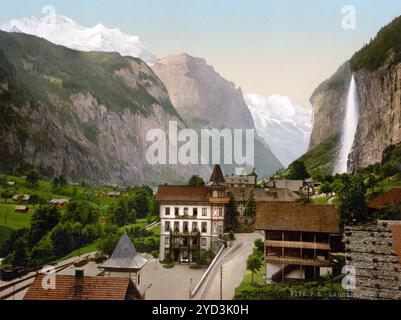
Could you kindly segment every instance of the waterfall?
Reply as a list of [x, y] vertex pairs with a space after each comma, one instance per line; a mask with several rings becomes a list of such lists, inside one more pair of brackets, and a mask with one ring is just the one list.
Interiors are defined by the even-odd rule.
[[334, 174], [339, 173], [340, 174], [348, 172], [348, 161], [350, 153], [351, 153], [358, 124], [359, 118], [359, 114], [358, 97], [356, 85], [355, 80], [353, 74], [352, 76], [348, 94], [345, 114], [345, 118], [343, 124], [341, 142], [340, 150], [335, 168], [334, 169]]

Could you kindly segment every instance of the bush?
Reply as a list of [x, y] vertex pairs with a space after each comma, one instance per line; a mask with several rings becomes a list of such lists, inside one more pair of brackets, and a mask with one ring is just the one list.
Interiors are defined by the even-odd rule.
[[168, 263], [170, 264], [163, 264], [163, 267], [167, 269], [170, 269], [174, 267], [174, 264], [172, 263]]
[[232, 242], [233, 241], [236, 239], [235, 236], [234, 232], [231, 230], [229, 234], [229, 238]]

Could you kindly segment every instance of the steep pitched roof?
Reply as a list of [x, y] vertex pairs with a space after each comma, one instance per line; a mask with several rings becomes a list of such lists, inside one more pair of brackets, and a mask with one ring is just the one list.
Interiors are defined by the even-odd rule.
[[369, 202], [368, 207], [375, 209], [379, 209], [392, 204], [396, 203], [401, 202], [401, 188], [396, 188], [389, 191], [378, 196]]
[[220, 165], [216, 164], [218, 165], [215, 165], [211, 176], [209, 181], [209, 185], [224, 185], [225, 183], [225, 179], [222, 172]]
[[293, 192], [299, 192], [301, 187], [303, 187], [304, 183], [302, 180], [276, 180], [275, 182], [276, 188], [281, 188], [288, 189]]
[[347, 265], [355, 270], [356, 274], [356, 280], [355, 289], [348, 291], [349, 297], [359, 299], [382, 299], [386, 300], [393, 299], [401, 299], [401, 292], [399, 289], [401, 286], [400, 249], [400, 227], [399, 222], [394, 225], [392, 221], [380, 221], [376, 224], [371, 224], [355, 226], [349, 226], [345, 228], [345, 239], [346, 259]]
[[42, 285], [42, 281], [44, 276], [42, 273], [33, 281], [24, 297], [24, 300], [124, 300], [126, 296], [131, 280], [127, 277], [126, 278], [108, 277], [93, 277], [85, 276], [83, 279], [83, 286], [81, 290], [76, 290], [75, 280], [75, 276], [67, 275], [56, 275], [56, 289], [45, 290]]
[[138, 270], [142, 268], [146, 264], [147, 260], [139, 255], [131, 241], [125, 232], [120, 239], [110, 258], [106, 262], [99, 267], [109, 271], [117, 271], [126, 272]]
[[177, 201], [200, 202], [208, 202], [209, 192], [207, 188], [203, 186], [180, 186], [166, 185], [158, 186], [158, 190], [156, 196], [156, 201]]
[[261, 202], [257, 204], [257, 210], [255, 222], [255, 229], [260, 230], [271, 230], [294, 231], [311, 232], [334, 233], [340, 233], [337, 209], [332, 205], [322, 205], [304, 204], [293, 202]]

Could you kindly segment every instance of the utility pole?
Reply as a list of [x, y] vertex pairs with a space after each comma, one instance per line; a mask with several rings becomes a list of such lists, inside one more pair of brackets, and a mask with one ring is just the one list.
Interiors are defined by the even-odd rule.
[[192, 278], [190, 278], [190, 282], [189, 293], [189, 298], [191, 301], [192, 297]]
[[220, 300], [223, 300], [223, 266], [221, 266], [220, 269]]

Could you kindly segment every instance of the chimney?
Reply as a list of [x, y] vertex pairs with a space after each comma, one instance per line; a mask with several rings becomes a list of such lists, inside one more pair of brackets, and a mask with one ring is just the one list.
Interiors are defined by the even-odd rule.
[[80, 269], [76, 269], [75, 272], [75, 290], [77, 291], [81, 291], [83, 287], [84, 275], [84, 270]]

